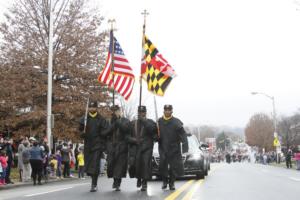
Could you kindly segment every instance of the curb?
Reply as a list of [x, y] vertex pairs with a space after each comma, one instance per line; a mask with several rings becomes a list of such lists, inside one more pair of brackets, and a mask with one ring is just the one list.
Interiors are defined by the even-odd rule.
[[[283, 162], [279, 163], [281, 164], [276, 163], [272, 163], [268, 165], [275, 167], [282, 168], [283, 168], [287, 169], [286, 164]], [[296, 164], [294, 163], [292, 163], [292, 168], [289, 169], [292, 170], [298, 170], [296, 168]]]
[[[3, 190], [7, 190], [9, 189], [22, 187], [33, 186], [33, 182], [31, 181], [29, 182], [17, 182], [13, 184], [9, 184], [0, 186], [0, 191]], [[58, 182], [62, 182], [74, 180], [78, 180], [78, 178], [72, 177], [71, 178], [57, 179], [51, 179], [47, 181], [47, 182], [46, 184], [43, 180], [42, 183], [44, 185], [45, 185], [49, 183]]]

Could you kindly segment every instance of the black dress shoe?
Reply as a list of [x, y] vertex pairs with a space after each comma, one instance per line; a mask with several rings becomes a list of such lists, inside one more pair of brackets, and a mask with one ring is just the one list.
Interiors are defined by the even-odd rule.
[[91, 188], [90, 192], [96, 192], [98, 188], [96, 187], [98, 186], [91, 186]]
[[121, 191], [120, 188], [120, 186], [116, 186], [115, 192], [116, 191]]
[[171, 190], [175, 190], [175, 186], [174, 183], [170, 183], [169, 186], [170, 191]]
[[168, 184], [167, 182], [163, 181], [162, 187], [160, 188], [165, 189], [166, 189]]
[[147, 189], [147, 185], [142, 185], [141, 191], [146, 191]]
[[142, 182], [141, 179], [137, 179], [137, 186], [138, 188], [142, 186]]
[[147, 189], [147, 180], [143, 179], [142, 182], [142, 186], [141, 191], [146, 191]]

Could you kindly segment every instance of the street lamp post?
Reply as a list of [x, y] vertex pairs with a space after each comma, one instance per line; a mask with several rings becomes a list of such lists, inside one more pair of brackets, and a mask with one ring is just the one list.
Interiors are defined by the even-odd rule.
[[[272, 100], [273, 112], [273, 116], [274, 132], [274, 139], [278, 137], [277, 130], [277, 124], [276, 115], [275, 104], [275, 100], [274, 96], [271, 96], [264, 93], [258, 92], [251, 92], [252, 95], [255, 95], [259, 94], [264, 96]], [[276, 158], [278, 164], [279, 162], [279, 158], [278, 151], [280, 150], [280, 146], [278, 150], [276, 146]]]
[[52, 4], [51, 0], [50, 0], [49, 5], [49, 37], [48, 60], [48, 81], [47, 100], [47, 135], [48, 145], [51, 153], [51, 139], [52, 117], [52, 77], [53, 59], [52, 55], [53, 53], [53, 27], [52, 8]]

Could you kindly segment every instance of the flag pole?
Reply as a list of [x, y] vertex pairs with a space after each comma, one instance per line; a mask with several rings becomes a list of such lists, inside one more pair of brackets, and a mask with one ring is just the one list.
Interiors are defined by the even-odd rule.
[[157, 106], [156, 99], [155, 95], [153, 95], [154, 99], [154, 103], [155, 111], [156, 123], [157, 129], [158, 133], [157, 131], [158, 138], [160, 138], [160, 130], [158, 120], [158, 115]]
[[158, 117], [157, 104], [155, 95], [153, 95], [154, 99], [155, 113], [156, 121], [158, 121]]
[[110, 45], [109, 50], [113, 51], [111, 53], [111, 71], [113, 83], [113, 99], [112, 101], [114, 107], [115, 105], [115, 84], [114, 80], [115, 82], [114, 66], [114, 37], [113, 33], [114, 29], [113, 28], [113, 24], [117, 21], [114, 19], [109, 19], [108, 22], [109, 23], [111, 24], [110, 37]]
[[[144, 59], [144, 48], [145, 42], [144, 37], [145, 39], [146, 23], [146, 18], [148, 14], [149, 16], [149, 14], [146, 9], [141, 13], [144, 17], [143, 31], [142, 46], [142, 63]], [[141, 72], [139, 81], [140, 83], [140, 93], [139, 102], [139, 106], [141, 106], [142, 98], [142, 66], [141, 68]]]
[[[149, 15], [149, 14], [146, 9], [140, 14], [144, 15], [144, 19], [143, 32], [142, 49], [142, 60], [144, 60], [144, 53], [145, 55], [144, 50], [145, 40], [146, 24], [146, 16]], [[158, 116], [157, 107], [156, 98], [154, 94], [154, 103], [155, 111], [156, 123], [158, 130], [158, 137], [160, 137], [160, 131], [158, 123]], [[139, 105], [141, 105], [142, 95], [142, 74], [141, 72], [140, 79], [140, 100]], [[141, 69], [142, 71], [142, 68]]]
[[84, 120], [84, 133], [86, 133], [87, 118], [88, 114], [89, 104], [89, 97], [88, 97], [86, 105], [85, 115]]

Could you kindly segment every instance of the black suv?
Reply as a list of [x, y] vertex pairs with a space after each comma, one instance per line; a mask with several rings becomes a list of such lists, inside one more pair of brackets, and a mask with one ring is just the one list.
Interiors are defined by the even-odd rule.
[[[187, 175], [194, 175], [198, 178], [202, 179], [208, 174], [209, 166], [207, 155], [201, 148], [202, 146], [205, 147], [207, 146], [204, 144], [200, 146], [200, 144], [197, 138], [193, 135], [189, 134], [187, 138], [188, 138], [189, 151], [181, 156], [184, 164], [184, 174]], [[152, 175], [153, 175], [159, 178], [159, 173], [158, 168], [160, 160], [159, 155], [158, 147], [158, 143], [155, 143], [153, 150], [152, 163]]]

